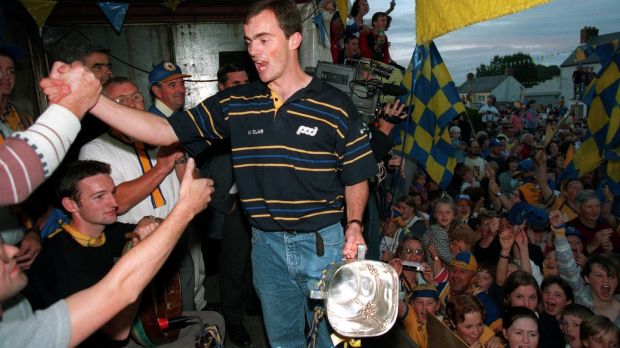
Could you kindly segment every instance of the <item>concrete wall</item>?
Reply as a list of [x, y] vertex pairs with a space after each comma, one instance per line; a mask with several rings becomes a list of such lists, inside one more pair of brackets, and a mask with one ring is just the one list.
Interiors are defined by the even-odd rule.
[[147, 107], [151, 104], [148, 95], [148, 73], [154, 65], [165, 60], [175, 61], [184, 72], [193, 75], [186, 84], [188, 92], [186, 100], [186, 107], [192, 107], [205, 98], [217, 92], [216, 74], [220, 65], [229, 61], [220, 62], [221, 52], [238, 52], [242, 54], [246, 51], [241, 23], [175, 23], [173, 24], [126, 24], [119, 36], [108, 24], [89, 24], [51, 27], [46, 30], [44, 39], [49, 55], [54, 58], [62, 58], [65, 50], [69, 50], [76, 45], [85, 42], [89, 42], [111, 49], [113, 72], [115, 76], [127, 76], [138, 84], [146, 99], [145, 103]]

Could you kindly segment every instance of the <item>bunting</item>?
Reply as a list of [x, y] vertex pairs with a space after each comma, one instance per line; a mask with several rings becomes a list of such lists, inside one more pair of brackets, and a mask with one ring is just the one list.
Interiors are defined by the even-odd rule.
[[126, 3], [108, 2], [97, 2], [98, 7], [100, 8], [110, 23], [117, 33], [121, 33], [120, 32], [123, 26], [125, 17], [129, 6], [130, 5]]
[[51, 12], [54, 8], [57, 2], [58, 1], [44, 0], [20, 0], [26, 9], [35, 21], [40, 31], [45, 23]]

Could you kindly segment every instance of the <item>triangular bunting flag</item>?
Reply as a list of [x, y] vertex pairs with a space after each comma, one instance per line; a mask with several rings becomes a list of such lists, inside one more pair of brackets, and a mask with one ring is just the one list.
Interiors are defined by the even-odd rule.
[[125, 3], [107, 2], [98, 2], [97, 4], [103, 12], [117, 33], [121, 33], [120, 32], [124, 23], [124, 21], [129, 5]]
[[166, 0], [164, 4], [166, 7], [170, 9], [175, 13], [178, 6], [182, 1], [183, 0]]
[[58, 1], [40, 0], [20, 0], [26, 9], [34, 19], [40, 32], [48, 17]]

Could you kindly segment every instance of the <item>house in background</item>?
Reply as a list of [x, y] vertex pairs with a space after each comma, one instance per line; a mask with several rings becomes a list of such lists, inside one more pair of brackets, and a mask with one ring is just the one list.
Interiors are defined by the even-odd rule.
[[561, 94], [567, 100], [573, 99], [573, 88], [572, 75], [576, 68], [579, 62], [583, 68], [592, 67], [595, 75], [599, 72], [601, 66], [599, 58], [596, 54], [592, 54], [584, 60], [578, 62], [575, 58], [575, 53], [579, 50], [594, 46], [608, 43], [614, 40], [620, 40], [620, 32], [598, 35], [599, 30], [595, 27], [583, 27], [580, 32], [580, 44], [575, 49], [560, 66], [561, 70], [560, 81], [560, 86]]
[[533, 99], [539, 104], [545, 105], [550, 104], [557, 107], [561, 96], [561, 83], [560, 76], [556, 76], [551, 79], [542, 82], [534, 86], [525, 89], [523, 93], [523, 99], [528, 100]]
[[463, 84], [458, 87], [458, 92], [462, 100], [466, 102], [467, 106], [471, 108], [477, 109], [485, 103], [488, 95], [495, 95], [497, 103], [513, 103], [514, 101], [521, 100], [522, 93], [524, 89], [523, 85], [511, 75], [510, 70], [506, 74], [502, 75], [482, 77], [475, 78], [472, 74], [468, 74], [467, 79]]

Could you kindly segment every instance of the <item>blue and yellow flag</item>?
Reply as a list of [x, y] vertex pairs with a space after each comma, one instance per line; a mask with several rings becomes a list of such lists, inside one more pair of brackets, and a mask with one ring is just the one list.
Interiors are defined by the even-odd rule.
[[450, 121], [465, 110], [453, 81], [434, 43], [420, 45], [416, 47], [402, 83], [409, 91], [407, 95], [402, 97], [401, 101], [410, 106], [411, 114], [407, 122], [402, 125], [400, 135], [403, 142], [402, 152], [411, 156], [425, 169], [431, 178], [443, 188], [447, 187], [452, 179], [456, 162], [448, 128]]
[[604, 51], [609, 52], [608, 47], [602, 44], [601, 50], [593, 50], [604, 64], [595, 79], [590, 83], [584, 97], [583, 101], [588, 107], [587, 122], [588, 128], [580, 147], [576, 152], [573, 159], [565, 168], [558, 179], [558, 182], [571, 178], [578, 178], [602, 165], [606, 166], [605, 171], [608, 185], [615, 195], [620, 195], [620, 63], [620, 50], [616, 49], [610, 54], [605, 54]]
[[535, 6], [549, 2], [551, 0], [513, 0], [509, 1], [501, 0], [416, 0], [415, 4], [416, 22], [416, 40], [418, 44], [427, 43], [436, 38], [444, 34], [468, 25], [492, 19], [509, 14], [516, 13]]

